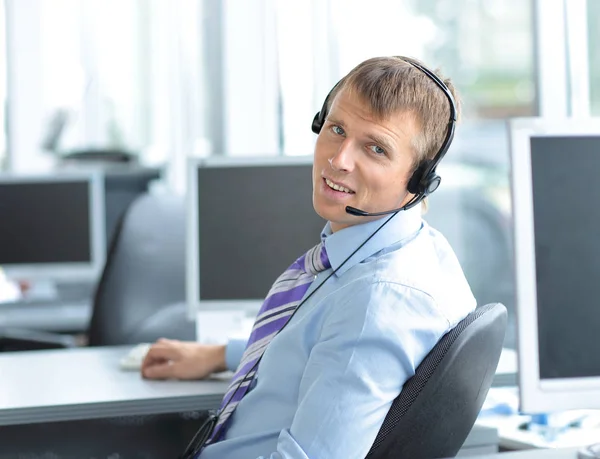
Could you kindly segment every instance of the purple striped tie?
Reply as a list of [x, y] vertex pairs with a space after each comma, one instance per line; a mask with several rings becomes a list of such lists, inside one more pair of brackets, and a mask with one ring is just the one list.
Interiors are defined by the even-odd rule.
[[262, 355], [270, 342], [285, 325], [297, 307], [318, 273], [331, 267], [322, 241], [299, 258], [276, 280], [267, 295], [257, 316], [248, 342], [240, 363], [221, 404], [219, 417], [212, 435], [219, 433], [217, 438], [210, 437], [209, 443], [218, 441], [222, 438], [227, 426], [220, 427], [226, 423], [242, 398], [247, 392], [256, 371], [253, 367], [257, 361]]

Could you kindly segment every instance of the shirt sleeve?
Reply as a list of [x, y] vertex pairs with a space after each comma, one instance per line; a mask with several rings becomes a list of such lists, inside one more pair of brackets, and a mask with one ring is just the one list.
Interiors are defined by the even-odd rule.
[[247, 340], [245, 339], [229, 339], [229, 340], [226, 346], [225, 358], [226, 360], [227, 369], [231, 371], [236, 371], [241, 359], [246, 346]]
[[394, 399], [398, 396], [406, 380], [414, 374], [414, 370], [436, 343], [449, 329], [449, 322], [437, 308], [432, 298], [424, 292], [393, 283], [377, 282], [370, 287], [358, 282], [347, 287], [346, 300], [335, 305], [328, 313], [318, 341], [311, 351], [300, 385], [299, 404], [290, 429], [283, 430], [278, 438], [277, 451], [267, 457], [271, 459], [348, 458], [366, 456]]

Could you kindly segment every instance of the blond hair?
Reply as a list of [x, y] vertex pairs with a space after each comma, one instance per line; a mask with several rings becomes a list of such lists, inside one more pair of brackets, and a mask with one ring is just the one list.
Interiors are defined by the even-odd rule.
[[[412, 140], [415, 154], [414, 170], [424, 161], [433, 159], [442, 144], [447, 133], [450, 111], [449, 101], [445, 94], [431, 78], [422, 71], [401, 57], [373, 57], [363, 62], [350, 71], [333, 90], [328, 99], [327, 111], [338, 93], [342, 90], [347, 90], [357, 94], [363, 101], [367, 103], [376, 119], [386, 119], [399, 112], [405, 112], [414, 116], [421, 132]], [[456, 91], [450, 79], [444, 78], [437, 69], [434, 73], [445, 83], [455, 99], [458, 116], [460, 110]], [[423, 66], [419, 60], [409, 59]]]

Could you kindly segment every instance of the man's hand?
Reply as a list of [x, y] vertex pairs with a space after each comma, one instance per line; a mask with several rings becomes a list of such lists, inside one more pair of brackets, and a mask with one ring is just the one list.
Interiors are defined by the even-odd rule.
[[193, 342], [185, 342], [161, 338], [154, 344], [150, 348], [142, 363], [141, 369], [142, 377], [150, 379], [176, 379], [189, 380], [205, 378], [213, 373], [226, 370], [225, 353], [226, 345], [204, 345]]

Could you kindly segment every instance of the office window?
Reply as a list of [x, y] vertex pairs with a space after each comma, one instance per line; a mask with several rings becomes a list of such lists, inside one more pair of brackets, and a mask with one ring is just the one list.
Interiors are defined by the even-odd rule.
[[154, 165], [164, 164], [176, 166], [178, 179], [172, 183], [184, 184], [185, 156], [204, 146], [202, 141], [204, 126], [201, 99], [203, 90], [202, 33], [201, 0], [180, 0], [174, 3], [158, 0], [62, 0], [28, 2], [6, 0], [7, 19], [16, 27], [9, 27], [8, 46], [19, 55], [9, 70], [11, 75], [19, 84], [11, 87], [10, 126], [11, 164], [15, 170], [28, 171], [49, 157], [89, 149], [120, 149], [138, 155], [142, 163]]
[[590, 105], [592, 116], [600, 116], [600, 1], [588, 0], [587, 5], [588, 11], [587, 18], [588, 16], [589, 52], [590, 82]]
[[425, 54], [430, 56], [453, 76], [463, 96], [465, 104], [465, 119], [503, 119], [508, 117], [534, 115], [533, 42], [531, 11], [531, 1], [510, 0], [499, 2], [484, 0], [440, 0], [414, 1], [416, 10], [423, 19], [429, 19], [434, 36], [425, 45]]
[[[375, 8], [363, 9], [361, 2], [354, 2], [350, 9], [343, 0], [333, 0], [337, 13], [334, 25], [338, 31], [341, 67], [344, 71], [363, 59], [377, 54], [406, 54], [415, 56], [442, 68], [445, 73], [452, 76], [463, 96], [466, 120], [481, 119], [501, 119], [511, 116], [531, 115], [534, 111], [534, 93], [532, 59], [531, 1], [514, 0], [498, 2], [483, 0], [415, 0], [408, 2], [400, 2], [389, 0], [378, 0], [374, 2]], [[377, 33], [356, 33], [363, 24], [377, 24]]]
[[149, 72], [152, 40], [149, 31], [152, 19], [149, 14], [152, 4], [130, 0], [126, 1], [99, 1], [59, 0], [51, 2], [42, 2], [41, 20], [43, 45], [41, 51], [42, 64], [47, 75], [42, 82], [46, 117], [50, 121], [60, 110], [66, 114], [66, 124], [58, 144], [59, 154], [75, 149], [98, 148], [123, 149], [138, 153], [146, 147], [150, 139], [150, 101], [148, 96], [154, 75]]
[[0, 171], [6, 168], [7, 145], [6, 138], [6, 121], [5, 117], [6, 111], [6, 90], [7, 86], [6, 77], [6, 34], [5, 18], [4, 1], [0, 0]]
[[282, 99], [282, 146], [284, 154], [300, 154], [298, 144], [302, 145], [304, 153], [312, 138], [309, 130], [302, 139], [294, 131], [302, 130], [302, 121], [309, 117], [308, 105], [313, 110], [321, 103], [327, 92], [340, 77], [361, 61], [372, 56], [402, 54], [419, 58], [441, 69], [455, 81], [463, 100], [463, 126], [461, 131], [473, 136], [489, 138], [496, 148], [463, 154], [483, 163], [507, 163], [504, 121], [507, 117], [534, 115], [536, 110], [533, 60], [532, 1], [509, 0], [502, 2], [483, 0], [425, 0], [402, 2], [394, 0], [373, 0], [366, 9], [362, 1], [354, 0], [330, 0], [319, 5], [296, 4], [281, 1], [277, 3], [278, 56]]

